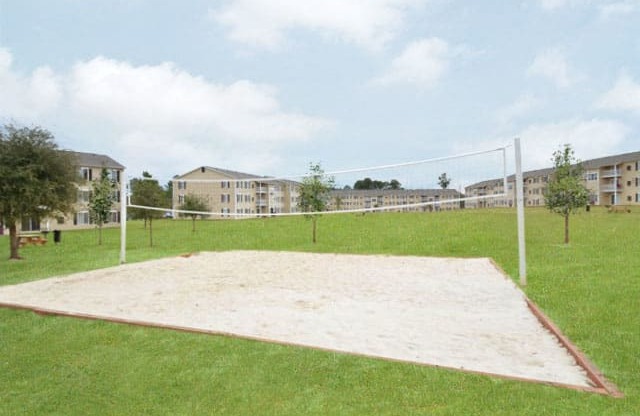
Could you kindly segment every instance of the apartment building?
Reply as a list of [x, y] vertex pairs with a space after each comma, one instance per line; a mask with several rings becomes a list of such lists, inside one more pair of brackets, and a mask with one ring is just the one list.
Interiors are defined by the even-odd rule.
[[272, 180], [272, 178], [246, 173], [213, 167], [202, 166], [184, 174], [174, 177], [172, 206], [175, 211], [185, 202], [185, 196], [192, 195], [200, 197], [207, 205], [210, 212], [219, 213], [221, 217], [232, 217], [237, 218], [293, 212], [296, 210], [298, 196], [296, 183], [292, 181], [280, 180]]
[[86, 228], [94, 226], [89, 214], [89, 203], [92, 190], [92, 182], [99, 179], [103, 169], [107, 169], [110, 178], [116, 185], [114, 189], [114, 196], [115, 202], [111, 210], [109, 221], [105, 226], [120, 224], [120, 185], [125, 167], [107, 155], [69, 151], [75, 161], [78, 173], [77, 188], [77, 200], [69, 214], [60, 214], [53, 217], [37, 218], [24, 218], [20, 227], [20, 231], [39, 231], [64, 230]]
[[[331, 191], [328, 203], [328, 210], [355, 210], [388, 207], [397, 207], [392, 210], [399, 212], [420, 211], [433, 211], [457, 209], [461, 208], [459, 200], [462, 196], [459, 192], [451, 189], [421, 189], [399, 190], [364, 190], [344, 189]], [[429, 203], [428, 205], [414, 206], [416, 204], [422, 204]]]
[[[590, 195], [589, 199], [590, 205], [640, 205], [640, 151], [622, 154], [589, 160], [582, 162], [584, 170], [584, 183]], [[515, 205], [515, 175], [507, 177], [507, 190], [505, 198], [488, 198], [492, 195], [499, 195], [504, 193], [504, 184], [502, 179], [495, 179], [476, 183], [465, 188], [466, 196], [478, 196], [477, 200], [467, 201], [466, 206], [470, 208], [499, 207], [510, 207]], [[545, 205], [544, 193], [553, 171], [552, 167], [533, 171], [523, 172], [523, 189], [525, 206], [532, 207]]]

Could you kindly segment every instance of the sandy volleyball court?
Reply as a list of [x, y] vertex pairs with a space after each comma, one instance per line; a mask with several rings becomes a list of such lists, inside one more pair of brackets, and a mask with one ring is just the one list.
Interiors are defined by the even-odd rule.
[[417, 257], [320, 254], [280, 252], [233, 251], [172, 258], [126, 265], [0, 288], [0, 304], [71, 314], [198, 330], [405, 361], [584, 387], [591, 385], [586, 373], [553, 335], [542, 326], [527, 306], [524, 294], [487, 259], [452, 259]]

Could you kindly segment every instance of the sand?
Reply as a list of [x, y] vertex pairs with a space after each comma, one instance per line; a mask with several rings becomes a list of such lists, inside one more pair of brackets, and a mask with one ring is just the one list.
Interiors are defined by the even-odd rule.
[[591, 385], [586, 373], [550, 332], [546, 330], [532, 314], [520, 289], [486, 258], [468, 259], [249, 251], [230, 251], [171, 258], [132, 264], [10, 286], [0, 287], [0, 304], [47, 310], [54, 312], [189, 329], [410, 362], [540, 381], [586, 387]]

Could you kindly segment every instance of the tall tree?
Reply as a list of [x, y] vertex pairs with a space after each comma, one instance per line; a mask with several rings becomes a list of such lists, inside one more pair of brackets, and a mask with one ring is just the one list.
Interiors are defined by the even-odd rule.
[[444, 173], [442, 173], [438, 178], [438, 182], [439, 186], [443, 189], [447, 189], [450, 183], [451, 183], [451, 179], [448, 176], [446, 172]]
[[312, 242], [315, 244], [317, 240], [317, 220], [321, 212], [325, 210], [328, 202], [330, 191], [334, 188], [334, 177], [327, 177], [324, 172], [319, 163], [315, 164], [311, 163], [308, 175], [304, 177], [299, 187], [298, 208], [303, 212], [307, 213], [306, 217], [312, 219]]
[[156, 208], [169, 208], [169, 201], [167, 201], [165, 192], [159, 184], [157, 180], [153, 179], [151, 174], [145, 171], [142, 178], [136, 178], [131, 181], [131, 200], [132, 204], [157, 209], [140, 208], [136, 208], [134, 212], [136, 218], [145, 220], [145, 224], [149, 223], [149, 240], [150, 246], [153, 246], [153, 219], [161, 218], [163, 214], [163, 210], [159, 210]]
[[20, 259], [17, 225], [24, 218], [39, 219], [55, 213], [69, 213], [77, 197], [75, 182], [77, 178], [76, 163], [70, 153], [59, 150], [52, 134], [48, 131], [39, 127], [17, 127], [10, 124], [0, 129], [0, 216], [10, 229], [10, 259]]
[[554, 164], [553, 172], [544, 195], [547, 208], [551, 211], [559, 214], [564, 217], [564, 243], [569, 244], [569, 217], [571, 213], [575, 213], [578, 209], [587, 205], [589, 196], [588, 191], [583, 183], [583, 168], [581, 163], [575, 159], [573, 150], [569, 144], [565, 144], [563, 149], [557, 150], [553, 153], [552, 160]]
[[190, 211], [192, 212], [181, 214], [189, 217], [192, 219], [192, 232], [195, 232], [196, 228], [195, 223], [197, 217], [199, 216], [202, 218], [206, 216], [205, 214], [201, 214], [200, 212], [204, 212], [210, 210], [206, 202], [203, 198], [196, 195], [186, 195], [183, 203], [180, 207], [181, 210]]
[[91, 218], [98, 228], [98, 245], [102, 245], [102, 228], [105, 223], [108, 222], [112, 207], [115, 201], [115, 197], [114, 193], [115, 189], [115, 184], [111, 179], [107, 168], [102, 168], [99, 180], [93, 182], [92, 187], [92, 192], [89, 203], [89, 209]]

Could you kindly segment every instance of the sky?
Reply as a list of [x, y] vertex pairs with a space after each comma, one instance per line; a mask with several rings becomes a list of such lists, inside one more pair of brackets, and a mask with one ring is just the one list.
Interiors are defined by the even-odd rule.
[[328, 171], [405, 162], [489, 149], [521, 139], [524, 169], [550, 168], [552, 152], [570, 143], [581, 160], [640, 150], [640, 0], [516, 0], [512, 1], [412, 0], [193, 0], [0, 0], [0, 124], [38, 125], [52, 132], [60, 148], [108, 155], [127, 167], [127, 175], [138, 178], [144, 170], [162, 181], [204, 165], [265, 175], [280, 176], [307, 172], [310, 163], [320, 163]]

